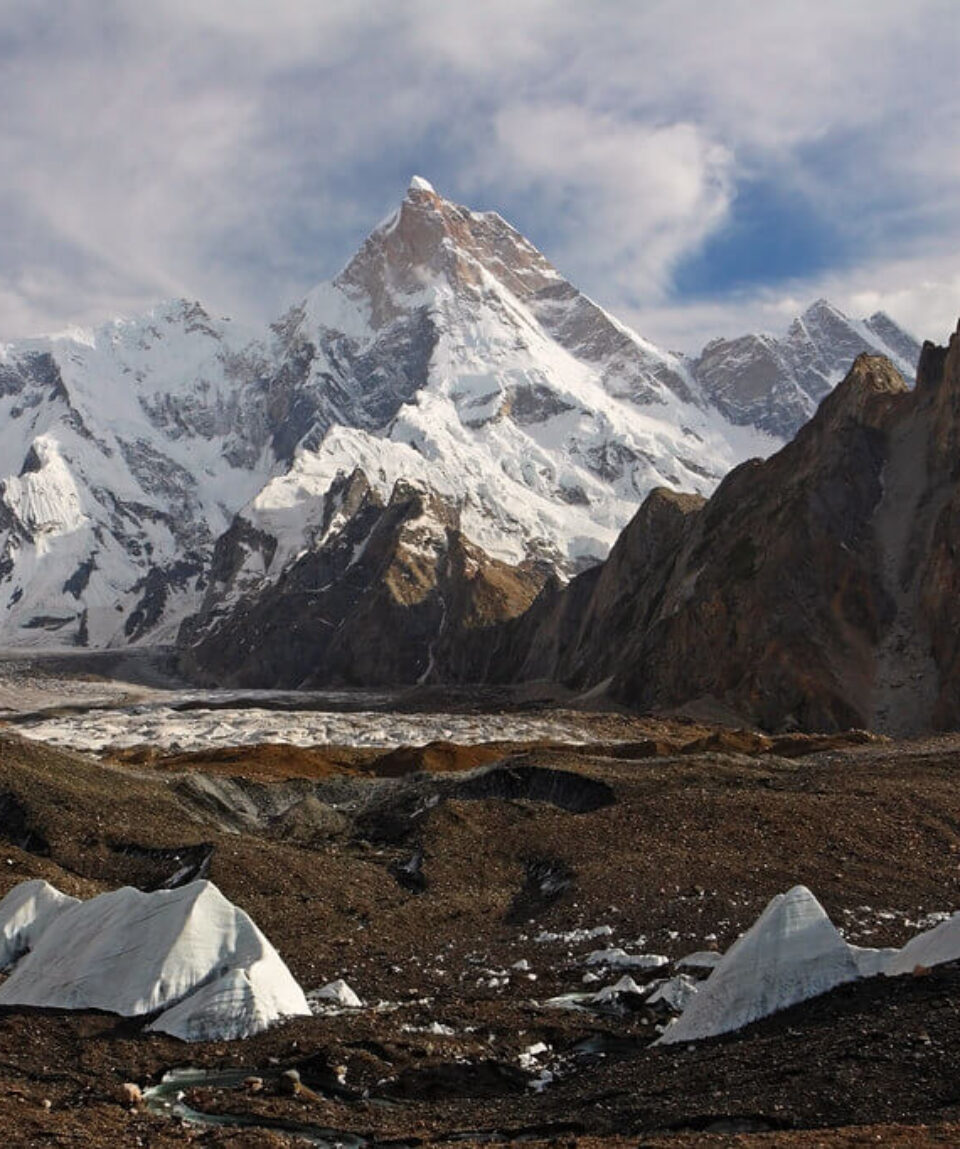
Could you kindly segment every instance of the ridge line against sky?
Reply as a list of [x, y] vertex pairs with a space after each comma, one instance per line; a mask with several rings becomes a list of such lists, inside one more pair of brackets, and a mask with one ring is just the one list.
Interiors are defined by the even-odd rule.
[[153, 0], [0, 0], [0, 95], [6, 113], [0, 129], [0, 338], [9, 339], [136, 312], [167, 296], [198, 298], [216, 312], [263, 323], [337, 272], [378, 220], [398, 203], [414, 171], [431, 180], [442, 195], [478, 210], [495, 209], [532, 240], [570, 281], [660, 345], [693, 352], [713, 335], [779, 329], [816, 296], [826, 296], [855, 316], [883, 308], [911, 332], [942, 341], [960, 314], [960, 84], [960, 5], [953, 0], [872, 1], [636, 0], [508, 0], [388, 3], [384, 0]]

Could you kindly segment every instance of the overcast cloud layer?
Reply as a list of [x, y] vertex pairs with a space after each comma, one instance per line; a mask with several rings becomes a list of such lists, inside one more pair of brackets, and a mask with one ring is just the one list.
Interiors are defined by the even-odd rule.
[[774, 329], [820, 294], [857, 315], [883, 308], [918, 335], [943, 341], [960, 313], [960, 84], [960, 7], [955, 0], [770, 0], [595, 0], [403, 0], [151, 0], [0, 0], [0, 212], [0, 337], [7, 339], [134, 311], [172, 294], [198, 298], [219, 312], [259, 322], [274, 318], [312, 285], [335, 274], [371, 227], [398, 202], [412, 173], [426, 175], [447, 198], [500, 212], [532, 239], [572, 281], [657, 342], [692, 351], [708, 336], [757, 328]]

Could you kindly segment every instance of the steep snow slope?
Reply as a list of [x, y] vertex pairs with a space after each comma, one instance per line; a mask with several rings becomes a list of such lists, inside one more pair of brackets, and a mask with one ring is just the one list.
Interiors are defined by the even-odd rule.
[[261, 351], [224, 322], [214, 323], [198, 305], [177, 300], [133, 321], [116, 321], [96, 330], [4, 347], [0, 359], [0, 475], [0, 572], [5, 610], [0, 613], [0, 645], [114, 645], [149, 635], [156, 642], [170, 618], [179, 623], [178, 597], [192, 602], [214, 540], [228, 525], [238, 506], [259, 488], [274, 466], [267, 414], [255, 383], [265, 370]]

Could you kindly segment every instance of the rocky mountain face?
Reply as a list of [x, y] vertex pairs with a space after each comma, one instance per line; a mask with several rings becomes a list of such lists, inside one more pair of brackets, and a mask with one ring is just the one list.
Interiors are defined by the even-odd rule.
[[613, 698], [644, 709], [697, 703], [723, 707], [765, 727], [829, 730], [859, 725], [898, 734], [956, 725], [960, 717], [960, 660], [957, 539], [960, 528], [960, 330], [946, 348], [924, 345], [914, 391], [885, 358], [863, 354], [792, 442], [766, 461], [749, 461], [731, 472], [708, 501], [663, 490], [650, 494], [603, 564], [564, 586], [548, 585], [527, 614], [463, 654], [474, 676], [496, 679], [553, 679], [578, 689], [605, 688]]
[[[910, 355], [909, 338], [882, 316], [854, 325], [823, 304], [803, 317], [804, 335], [776, 343], [791, 380], [738, 370], [740, 341], [713, 345], [694, 363], [658, 350], [580, 293], [521, 235], [494, 212], [476, 213], [443, 199], [424, 180], [414, 179], [400, 207], [374, 231], [339, 276], [317, 288], [265, 331], [248, 331], [181, 300], [100, 329], [0, 346], [0, 646], [114, 646], [179, 642], [197, 675], [253, 683], [417, 681], [442, 659], [462, 677], [473, 663], [467, 639], [476, 622], [510, 618], [522, 610], [550, 570], [561, 583], [601, 561], [652, 488], [707, 497], [730, 469], [748, 457], [768, 455], [866, 333]], [[389, 623], [409, 655], [394, 653], [377, 672], [346, 632]], [[421, 503], [426, 568], [413, 559], [410, 508]], [[393, 562], [417, 571], [422, 597], [412, 604]]]
[[[272, 685], [291, 688], [319, 685], [366, 686], [414, 684], [431, 678], [441, 649], [459, 644], [467, 634], [521, 614], [530, 605], [544, 582], [545, 571], [532, 564], [514, 566], [492, 559], [462, 535], [457, 507], [426, 489], [401, 480], [385, 502], [360, 469], [336, 482], [327, 496], [320, 544], [302, 553], [275, 582], [226, 611], [218, 608], [218, 597], [184, 626], [184, 668], [196, 678], [226, 685]], [[229, 548], [218, 547], [218, 559], [225, 560]]]
[[733, 427], [702, 398], [685, 364], [639, 338], [575, 290], [524, 238], [494, 213], [474, 213], [444, 200], [423, 180], [414, 180], [400, 208], [374, 232], [336, 280], [317, 289], [264, 332], [248, 332], [180, 300], [98, 329], [0, 347], [0, 640], [6, 647], [170, 642], [184, 621], [201, 611], [185, 632], [198, 641], [206, 620], [269, 588], [324, 535], [323, 515], [338, 482], [359, 469], [385, 506], [400, 481], [422, 486], [455, 509], [463, 538], [498, 562], [519, 566], [546, 561], [566, 576], [602, 558], [644, 494], [655, 484], [709, 491], [735, 462], [775, 445], [758, 431]]
[[782, 439], [791, 439], [814, 413], [821, 400], [837, 385], [859, 353], [882, 354], [891, 359], [904, 377], [913, 381], [921, 346], [881, 311], [864, 320], [853, 320], [822, 298], [794, 320], [784, 338], [758, 334], [711, 341], [691, 364], [691, 371], [704, 393], [733, 423], [754, 425]]

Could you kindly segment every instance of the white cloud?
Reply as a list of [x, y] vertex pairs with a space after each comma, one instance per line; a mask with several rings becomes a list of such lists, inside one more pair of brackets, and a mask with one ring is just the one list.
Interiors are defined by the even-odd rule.
[[781, 336], [791, 320], [817, 298], [828, 298], [852, 318], [864, 318], [883, 310], [914, 336], [944, 345], [960, 319], [960, 269], [952, 255], [939, 256], [932, 254], [925, 258], [868, 263], [853, 270], [794, 280], [777, 286], [743, 290], [722, 299], [625, 309], [620, 317], [666, 348], [694, 354], [710, 339], [718, 336], [733, 337], [748, 331], [762, 331]]
[[0, 331], [5, 337], [140, 306], [165, 293], [199, 296], [216, 308], [269, 318], [300, 291], [339, 268], [364, 230], [402, 193], [403, 178], [419, 170], [451, 195], [536, 225], [561, 269], [614, 310], [631, 308], [645, 331], [693, 332], [707, 317], [772, 315], [791, 292], [804, 303], [813, 280], [682, 307], [671, 297], [672, 272], [726, 223], [738, 184], [756, 177], [786, 188], [851, 240], [855, 265], [816, 282], [851, 299], [877, 298], [923, 333], [955, 305], [951, 255], [960, 238], [955, 61], [960, 42], [955, 0], [783, 0], [762, 6], [753, 0], [603, 0], [588, 6], [577, 0], [412, 0], [399, 6], [389, 0], [153, 0], [9, 0], [0, 10], [0, 207], [8, 224], [0, 238]]
[[567, 261], [589, 271], [593, 280], [610, 279], [618, 292], [653, 297], [665, 289], [675, 259], [695, 247], [722, 220], [730, 201], [733, 158], [728, 149], [706, 137], [695, 125], [681, 122], [652, 128], [570, 105], [537, 106], [517, 105], [501, 109], [495, 123], [497, 151], [494, 162], [485, 164], [480, 180], [504, 189], [534, 194], [556, 216], [564, 217], [566, 238], [561, 250], [550, 254], [562, 267]]

